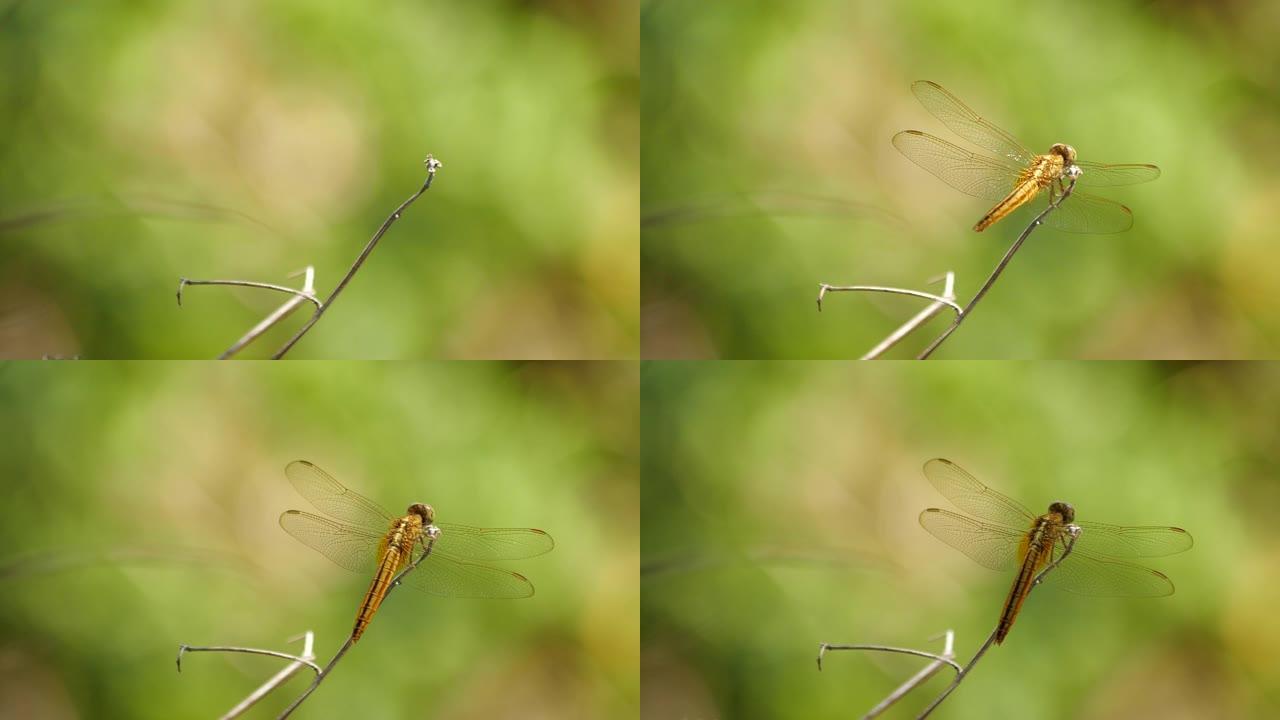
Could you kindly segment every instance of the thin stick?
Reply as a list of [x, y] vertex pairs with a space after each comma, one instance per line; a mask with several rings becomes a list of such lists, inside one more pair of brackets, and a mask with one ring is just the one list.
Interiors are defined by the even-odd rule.
[[425, 161], [428, 173], [425, 182], [418, 190], [391, 213], [371, 238], [339, 283], [327, 298], [318, 306], [310, 319], [273, 355], [271, 359], [281, 359], [316, 323], [352, 279], [371, 253], [376, 245], [389, 228], [414, 201], [429, 189], [437, 170], [441, 167], [441, 163], [429, 154]]
[[[924, 720], [954, 691], [995, 641], [999, 628], [996, 627], [975, 655], [956, 676], [951, 683], [921, 714], [917, 716], [917, 720]], [[1047, 573], [1055, 569], [1070, 553], [1081, 532], [1079, 526], [1069, 525], [1066, 530], [1070, 538], [1062, 555], [1043, 569], [1035, 578], [1032, 583], [1033, 587], [1039, 585]]]
[[[314, 663], [308, 662], [295, 662], [284, 668], [228, 712], [219, 720], [231, 720], [247, 710], [268, 694], [288, 680], [300, 669], [305, 666], [315, 669]], [[305, 633], [303, 656], [309, 660], [314, 658], [313, 649], [313, 634], [310, 630]]]
[[954, 302], [954, 273], [947, 271], [945, 278], [944, 291], [942, 297], [916, 315], [860, 358], [866, 360], [876, 359], [881, 355], [917, 329], [922, 326], [940, 312], [944, 306], [949, 307], [956, 311], [958, 317], [963, 311]]
[[1078, 173], [1071, 173], [1070, 181], [1064, 190], [1055, 197], [1051, 197], [1049, 204], [1032, 221], [1022, 232], [1006, 252], [980, 289], [962, 311], [954, 319], [951, 325], [924, 350], [918, 355], [916, 359], [928, 359], [932, 354], [960, 325], [990, 289], [1010, 262], [1017, 251], [1048, 214], [1058, 208], [1060, 204], [1070, 196], [1078, 178]]
[[305, 666], [318, 674], [321, 669], [313, 662], [314, 658], [313, 650], [314, 634], [309, 630], [303, 635], [304, 645], [302, 654], [298, 656], [273, 651], [250, 648], [219, 646], [196, 647], [185, 645], [180, 646], [177, 658], [178, 671], [181, 672], [181, 658], [187, 652], [215, 651], [220, 652], [238, 652], [264, 655], [294, 660], [239, 703], [221, 716], [220, 720], [231, 720], [241, 715], [268, 694], [283, 684]]
[[[183, 291], [186, 286], [197, 285], [219, 285], [251, 287], [271, 290], [296, 296], [295, 299], [309, 301], [319, 307], [320, 301], [314, 295], [314, 290], [310, 291], [306, 288], [300, 290], [276, 284], [242, 280], [223, 279], [203, 280], [196, 280], [183, 277], [180, 281], [178, 289], [176, 294], [178, 305], [182, 306]], [[310, 285], [314, 272], [313, 267], [309, 266], [306, 270], [307, 274], [307, 284]]]
[[903, 288], [861, 285], [847, 286], [835, 286], [820, 282], [820, 291], [817, 301], [819, 312], [826, 294], [830, 292], [855, 291], [876, 292], [904, 295], [932, 300], [934, 304], [951, 308], [958, 314], [964, 311], [955, 301], [953, 295], [954, 275], [951, 271], [946, 276], [946, 288], [941, 296]]
[[842, 645], [823, 643], [820, 647], [820, 652], [817, 660], [820, 671], [823, 655], [830, 650], [869, 650], [907, 654], [931, 658], [933, 661], [893, 691], [888, 697], [865, 714], [862, 720], [870, 720], [880, 715], [915, 688], [930, 679], [944, 666], [950, 666], [958, 673], [962, 669], [954, 660], [954, 632], [949, 628], [945, 633], [944, 651], [940, 654], [936, 654], [910, 649], [878, 645]]
[[220, 355], [217, 359], [229, 359], [268, 330], [289, 316], [304, 302], [311, 302], [319, 309], [321, 305], [319, 299], [315, 297], [314, 282], [314, 268], [308, 265], [303, 272], [305, 276], [304, 285], [301, 290], [275, 284], [240, 280], [193, 280], [181, 277], [176, 298], [181, 307], [184, 288], [189, 285], [223, 285], [240, 286], [271, 290], [292, 295], [287, 301], [252, 328]]
[[942, 296], [903, 288], [859, 285], [851, 286], [837, 286], [821, 283], [817, 303], [821, 312], [823, 297], [829, 292], [856, 291], [898, 294], [927, 299], [933, 302], [894, 331], [860, 358], [864, 360], [876, 359], [934, 317], [945, 307], [949, 307], [958, 315], [964, 311], [955, 301], [954, 288], [954, 273], [949, 271], [945, 275], [945, 284]]
[[[312, 684], [278, 716], [276, 720], [283, 720], [293, 713], [318, 687], [355, 642], [354, 630], [340, 649], [324, 668], [317, 675], [313, 680]], [[429, 556], [440, 533], [439, 529], [433, 525], [427, 528], [424, 532], [429, 539], [426, 543], [423, 551], [418, 558], [399, 573], [393, 578], [384, 597], [388, 596], [400, 583], [403, 578]]]

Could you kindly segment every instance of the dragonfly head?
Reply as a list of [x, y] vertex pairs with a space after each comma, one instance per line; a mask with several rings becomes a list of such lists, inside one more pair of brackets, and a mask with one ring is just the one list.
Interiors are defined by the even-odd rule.
[[1074, 509], [1072, 505], [1066, 502], [1059, 501], [1052, 503], [1049, 507], [1050, 513], [1057, 513], [1061, 515], [1063, 523], [1072, 523], [1074, 520]]
[[420, 503], [416, 503], [408, 507], [408, 513], [419, 515], [424, 526], [433, 524], [434, 520], [434, 509], [429, 505]]
[[1058, 155], [1063, 158], [1065, 166], [1070, 166], [1075, 164], [1077, 156], [1076, 150], [1070, 145], [1060, 143], [1056, 143], [1050, 147], [1050, 152]]

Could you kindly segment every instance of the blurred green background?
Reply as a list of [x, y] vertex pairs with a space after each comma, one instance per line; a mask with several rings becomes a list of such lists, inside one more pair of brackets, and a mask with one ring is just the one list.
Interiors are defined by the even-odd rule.
[[[249, 289], [193, 288], [181, 310], [173, 300], [178, 278], [233, 278], [301, 285], [288, 274], [313, 264], [322, 296], [333, 288], [377, 226], [422, 183], [428, 152], [445, 163], [432, 190], [401, 218], [333, 309], [290, 356], [337, 358], [619, 358], [638, 353], [638, 10], [635, 2], [457, 2], [286, 0], [104, 2], [87, 4], [0, 1], [0, 165], [0, 357], [205, 358], [215, 356], [282, 302], [278, 294]], [[301, 313], [245, 353], [265, 357], [302, 323]]]
[[[1280, 643], [1280, 538], [1275, 531], [1275, 509], [1280, 503], [1280, 465], [1275, 452], [1280, 424], [1280, 367], [1264, 364], [947, 363], [903, 372], [900, 365], [813, 363], [646, 363], [642, 369], [642, 716], [646, 718], [858, 718], [927, 662], [903, 656], [849, 652], [829, 654], [820, 673], [814, 662], [821, 641], [939, 649], [927, 639], [949, 628], [957, 631], [956, 655], [966, 662], [994, 627], [1013, 576], [985, 569], [920, 528], [916, 517], [924, 507], [950, 507], [920, 473], [923, 462], [936, 455], [954, 460], [988, 485], [1040, 511], [1056, 499], [1071, 501], [1083, 521], [1184, 526], [1196, 540], [1190, 552], [1145, 562], [1172, 578], [1176, 594], [1155, 600], [1083, 597], [1046, 588], [1032, 593], [1005, 644], [993, 648], [935, 716], [942, 718], [1275, 718], [1280, 710], [1280, 667], [1273, 652]], [[913, 718], [951, 679], [943, 671], [884, 717]]]
[[[838, 358], [859, 356], [923, 306], [919, 299], [841, 294], [819, 315], [813, 303], [820, 282], [929, 289], [928, 280], [954, 270], [960, 299], [969, 299], [1022, 228], [1006, 221], [979, 235], [970, 229], [990, 204], [957, 192], [901, 156], [889, 143], [895, 131], [917, 128], [968, 147], [922, 107], [909, 90], [912, 80], [932, 79], [1036, 150], [1069, 141], [1085, 160], [1154, 163], [1164, 171], [1155, 183], [1100, 192], [1133, 208], [1135, 228], [1119, 235], [1080, 235], [1040, 229], [939, 357], [1264, 358], [1280, 354], [1280, 254], [1274, 219], [1280, 184], [1274, 169], [1280, 156], [1280, 46], [1273, 41], [1280, 5], [1273, 2], [1128, 2], [1028, 3], [1017, 0], [866, 2], [830, 1], [695, 3], [654, 0], [642, 4], [642, 307], [645, 357]], [[911, 357], [943, 328], [938, 320], [894, 354]]]
[[[348, 634], [369, 578], [347, 572], [286, 534], [276, 523], [282, 510], [310, 508], [283, 476], [286, 462], [305, 457], [389, 509], [430, 501], [441, 519], [477, 525], [539, 527], [550, 533], [558, 545], [548, 555], [503, 565], [527, 575], [538, 590], [529, 600], [447, 600], [405, 589], [391, 595], [366, 633], [296, 717], [531, 717], [588, 719], [635, 716], [638, 704], [638, 371], [635, 364], [326, 363], [297, 366], [128, 363], [0, 364], [0, 462], [6, 480], [0, 487], [0, 717], [53, 718], [95, 717], [136, 718], [215, 717], [231, 707], [283, 666], [272, 658], [206, 653], [187, 656], [180, 675], [173, 664], [179, 643], [298, 650], [287, 639], [310, 628], [317, 633], [316, 654], [326, 662]], [[305, 672], [246, 717], [272, 717], [310, 683]]]

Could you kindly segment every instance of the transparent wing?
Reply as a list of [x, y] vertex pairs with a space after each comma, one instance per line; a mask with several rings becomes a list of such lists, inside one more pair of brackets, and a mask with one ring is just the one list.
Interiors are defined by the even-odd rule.
[[937, 490], [951, 501], [957, 508], [983, 519], [1016, 529], [1018, 533], [1027, 532], [1037, 517], [1019, 503], [985, 486], [957, 464], [942, 458], [934, 458], [925, 463], [923, 469], [925, 476]]
[[[1088, 531], [1086, 530], [1077, 542], [1076, 549], [1060, 564], [1044, 576], [1042, 585], [1083, 595], [1107, 597], [1159, 597], [1174, 593], [1174, 586], [1167, 576], [1155, 570], [1124, 561], [1093, 556], [1078, 549]], [[1057, 553], [1063, 552], [1065, 540], [1060, 540]]]
[[279, 525], [293, 537], [320, 553], [338, 565], [350, 571], [371, 574], [379, 562], [378, 551], [382, 536], [359, 528], [341, 524], [320, 516], [296, 510], [288, 510], [279, 517]]
[[442, 522], [435, 525], [442, 531], [433, 551], [433, 555], [438, 552], [460, 560], [475, 560], [484, 561], [525, 559], [549, 552], [554, 546], [553, 538], [542, 530], [527, 528], [483, 528]]
[[1095, 234], [1109, 234], [1123, 232], [1131, 228], [1133, 224], [1132, 212], [1126, 206], [1110, 200], [1074, 190], [1055, 210], [1047, 215], [1043, 221], [1046, 226], [1067, 232]]
[[1016, 530], [985, 523], [942, 509], [930, 508], [923, 511], [918, 518], [921, 526], [940, 540], [963, 553], [983, 566], [993, 570], [1004, 571], [1018, 566], [1020, 562], [1020, 545], [1025, 534]]
[[1003, 199], [1012, 191], [1020, 171], [1018, 166], [1007, 164], [994, 157], [976, 154], [939, 138], [922, 132], [910, 130], [897, 133], [892, 139], [893, 145], [908, 159], [954, 188], [966, 194], [995, 202]]
[[1111, 187], [1138, 184], [1152, 181], [1159, 177], [1161, 171], [1157, 166], [1150, 164], [1106, 164], [1083, 161], [1078, 161], [1074, 163], [1084, 171], [1077, 182], [1078, 185], [1088, 187]]
[[534, 595], [534, 588], [528, 579], [518, 573], [478, 564], [457, 561], [445, 555], [437, 556], [434, 551], [419, 566], [404, 577], [404, 584], [430, 594], [445, 597], [510, 599], [528, 597]]
[[929, 81], [918, 81], [912, 84], [912, 90], [922, 105], [947, 127], [961, 137], [996, 154], [1014, 164], [1025, 167], [1032, 162], [1034, 155], [1010, 134], [984, 119], [949, 92], [937, 84]]
[[1167, 556], [1185, 551], [1193, 547], [1193, 538], [1187, 531], [1177, 527], [1161, 526], [1124, 526], [1082, 521], [1075, 523], [1083, 530], [1075, 545], [1076, 551], [1082, 550], [1090, 555], [1111, 558], [1134, 558]]
[[285, 473], [296, 490], [321, 512], [340, 520], [352, 523], [381, 534], [385, 532], [394, 518], [378, 504], [348, 489], [325, 471], [305, 460], [296, 460], [286, 466]]

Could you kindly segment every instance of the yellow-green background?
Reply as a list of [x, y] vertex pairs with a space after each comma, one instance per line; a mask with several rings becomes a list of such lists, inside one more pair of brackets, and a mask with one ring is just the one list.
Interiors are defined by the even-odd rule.
[[[969, 229], [990, 204], [959, 193], [902, 157], [889, 142], [899, 129], [922, 129], [967, 147], [914, 99], [911, 81], [934, 80], [1035, 149], [1070, 142], [1085, 160], [1158, 163], [1164, 174], [1153, 184], [1101, 191], [1133, 208], [1136, 226], [1127, 233], [1103, 236], [1039, 230], [940, 358], [1267, 358], [1280, 353], [1280, 255], [1275, 220], [1280, 184], [1274, 169], [1280, 159], [1280, 47], [1274, 40], [1280, 8], [1275, 2], [1202, 3], [966, 1], [842, 2], [828, 1], [701, 3], [654, 0], [642, 5], [642, 286], [645, 357], [810, 358], [858, 357], [921, 307], [923, 301], [885, 296], [838, 296], [819, 315], [813, 301], [820, 282], [941, 289], [925, 283], [949, 270], [958, 273], [958, 297], [968, 300], [1022, 227], [1006, 221], [979, 235]], [[896, 353], [911, 356], [942, 328], [938, 321]]]
[[[1035, 509], [1060, 499], [1074, 503], [1079, 520], [1181, 526], [1195, 537], [1191, 551], [1147, 563], [1172, 578], [1176, 594], [1160, 599], [1106, 599], [1040, 589], [1032, 593], [1005, 644], [993, 648], [937, 714], [938, 718], [1274, 718], [1280, 708], [1280, 668], [1273, 651], [1280, 643], [1280, 539], [1275, 530], [1275, 509], [1280, 503], [1280, 366], [1245, 363], [1209, 364], [949, 363], [903, 371], [890, 365], [719, 363], [646, 363], [642, 370], [642, 626], [643, 718], [858, 718], [927, 662], [916, 658], [848, 652], [829, 655], [821, 674], [814, 663], [820, 642], [875, 643], [914, 648], [939, 648], [927, 638], [950, 627], [958, 633], [957, 656], [965, 662], [993, 629], [1013, 576], [988, 571], [920, 528], [916, 517], [925, 507], [950, 507], [920, 473], [924, 460], [941, 455], [970, 470], [979, 480]], [[947, 682], [939, 675], [885, 717], [913, 718]]]
[[[504, 717], [605, 718], [634, 716], [638, 705], [638, 378], [635, 364], [330, 363], [295, 366], [226, 366], [148, 363], [0, 365], [0, 547], [0, 717], [53, 718], [91, 717], [134, 718], [217, 717], [277, 671], [281, 661], [242, 655], [190, 654], [178, 675], [173, 662], [179, 643], [297, 649], [287, 639], [310, 628], [318, 634], [316, 653], [325, 662], [345, 639], [369, 579], [347, 572], [286, 534], [276, 523], [285, 508], [311, 509], [283, 476], [286, 462], [305, 457], [390, 510], [421, 500], [434, 504], [439, 518], [486, 526], [534, 526], [548, 531], [558, 544], [548, 555], [503, 565], [527, 575], [537, 588], [533, 598], [512, 601], [442, 599], [403, 589], [391, 595], [366, 633], [296, 717]], [[246, 717], [272, 717], [310, 682], [298, 677]]]
[[[288, 273], [314, 264], [318, 291], [330, 291], [382, 220], [422, 183], [427, 152], [445, 163], [432, 190], [404, 215], [332, 310], [293, 354], [300, 358], [634, 358], [638, 347], [638, 15], [635, 3], [266, 0], [59, 3], [4, 0], [0, 8], [0, 295], [0, 357], [203, 358], [215, 356], [283, 300], [259, 289], [194, 288], [181, 310], [173, 299], [179, 277], [245, 279], [289, 284]], [[303, 321], [299, 315], [246, 354], [265, 356]]]

